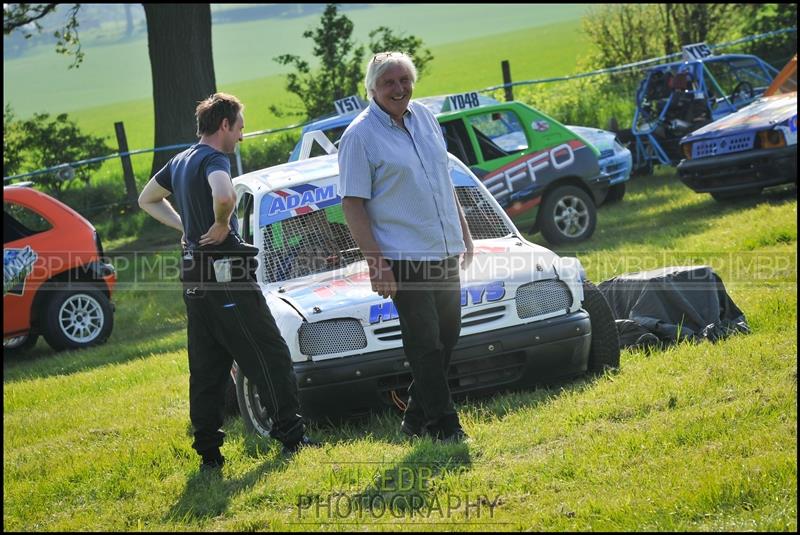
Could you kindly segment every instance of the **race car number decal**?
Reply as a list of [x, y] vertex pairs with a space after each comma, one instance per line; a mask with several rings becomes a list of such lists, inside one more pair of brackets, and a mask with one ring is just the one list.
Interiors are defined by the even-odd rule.
[[477, 92], [471, 92], [457, 95], [452, 95], [447, 98], [450, 103], [450, 110], [461, 110], [479, 107], [479, 97]]
[[[475, 305], [485, 302], [489, 303], [501, 300], [505, 295], [504, 281], [495, 281], [487, 284], [471, 286], [461, 289], [461, 306], [464, 307], [470, 304]], [[369, 322], [372, 324], [399, 318], [398, 313], [393, 301], [387, 301], [370, 306], [370, 317]]]
[[336, 110], [339, 115], [343, 115], [350, 112], [357, 110], [363, 109], [362, 102], [356, 95], [353, 95], [337, 100], [334, 102]]
[[24, 292], [24, 285], [33, 265], [38, 257], [37, 253], [28, 245], [22, 249], [4, 249], [4, 279], [3, 294], [22, 295]]
[[713, 55], [712, 51], [704, 41], [700, 43], [697, 43], [683, 46], [682, 49], [685, 60], [701, 60], [706, 57]]

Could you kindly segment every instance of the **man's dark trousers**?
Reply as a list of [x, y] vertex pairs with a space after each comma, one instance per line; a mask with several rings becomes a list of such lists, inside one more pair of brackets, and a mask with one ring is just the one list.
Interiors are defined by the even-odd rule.
[[301, 439], [305, 431], [304, 423], [300, 417], [296, 380], [288, 348], [257, 284], [249, 280], [244, 282], [220, 283], [195, 283], [183, 281], [183, 297], [186, 305], [188, 324], [188, 347], [190, 374], [190, 415], [195, 437], [193, 448], [200, 454], [213, 451], [223, 444], [224, 433], [220, 430], [224, 416], [224, 395], [233, 359], [238, 363], [241, 372], [257, 386], [261, 401], [274, 421], [271, 436], [285, 444], [291, 444]]
[[398, 291], [393, 300], [399, 316], [405, 355], [410, 364], [413, 380], [408, 390], [409, 397], [403, 420], [413, 428], [422, 429], [425, 425], [430, 433], [448, 434], [461, 426], [453, 403], [446, 376], [453, 348], [457, 343], [461, 326], [461, 300], [458, 255], [439, 261], [391, 261], [392, 270], [398, 285]]

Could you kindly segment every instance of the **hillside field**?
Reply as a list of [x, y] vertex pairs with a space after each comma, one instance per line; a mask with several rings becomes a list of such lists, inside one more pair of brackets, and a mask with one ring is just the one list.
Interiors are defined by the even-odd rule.
[[[141, 246], [110, 252], [119, 272], [114, 333], [105, 345], [79, 352], [53, 353], [42, 341], [25, 357], [4, 358], [3, 529], [12, 531], [131, 530], [143, 531], [458, 530], [515, 531], [797, 531], [797, 199], [794, 187], [723, 205], [684, 187], [670, 171], [632, 181], [623, 202], [601, 209], [596, 234], [574, 250], [557, 250], [561, 255], [576, 255], [596, 283], [626, 271], [673, 265], [709, 264], [720, 276], [733, 300], [743, 311], [753, 332], [713, 343], [682, 344], [654, 352], [623, 350], [620, 370], [593, 379], [588, 377], [531, 391], [517, 391], [457, 404], [470, 444], [440, 445], [425, 439], [410, 443], [399, 431], [400, 416], [391, 410], [339, 426], [313, 425], [310, 433], [326, 445], [285, 459], [275, 442], [248, 435], [238, 417], [226, 421], [225, 465], [220, 478], [199, 473], [188, 418], [188, 374], [184, 309], [176, 277], [161, 279], [157, 266], [179, 259], [175, 245], [159, 252]], [[480, 518], [462, 506], [446, 515], [396, 517], [374, 510], [361, 514], [300, 507], [312, 496], [330, 497], [366, 492], [389, 499], [398, 492], [380, 488], [373, 477], [377, 465], [392, 473], [411, 470], [427, 483], [415, 494], [445, 504], [456, 497], [484, 504]], [[157, 229], [144, 243], [168, 235]]]

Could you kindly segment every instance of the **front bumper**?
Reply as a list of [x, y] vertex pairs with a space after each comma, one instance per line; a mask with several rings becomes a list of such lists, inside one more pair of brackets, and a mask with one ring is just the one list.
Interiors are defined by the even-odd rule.
[[[450, 390], [455, 398], [463, 398], [466, 394], [479, 395], [502, 389], [524, 388], [583, 373], [587, 368], [591, 336], [589, 313], [581, 310], [568, 315], [524, 325], [461, 337], [452, 355], [448, 376]], [[298, 381], [300, 404], [304, 416], [314, 419], [325, 418], [344, 418], [366, 414], [372, 410], [392, 405], [392, 392], [403, 398], [411, 381], [411, 372], [402, 348], [392, 350], [317, 362], [294, 363], [294, 370]]]
[[620, 153], [601, 159], [599, 162], [601, 174], [594, 179], [598, 182], [605, 182], [610, 186], [612, 186], [629, 180], [632, 169], [632, 157], [630, 151], [626, 149], [626, 153]]
[[697, 193], [714, 192], [731, 192], [771, 186], [795, 181], [797, 176], [796, 163], [796, 144], [791, 146], [775, 149], [761, 149], [694, 160], [682, 160], [678, 167], [679, 176], [682, 182]]

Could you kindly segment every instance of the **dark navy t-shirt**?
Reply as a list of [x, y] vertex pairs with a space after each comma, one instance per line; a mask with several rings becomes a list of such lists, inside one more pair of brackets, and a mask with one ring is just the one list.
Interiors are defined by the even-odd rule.
[[[230, 161], [227, 155], [205, 144], [196, 144], [173, 157], [154, 177], [157, 183], [172, 193], [175, 201], [177, 211], [181, 217], [188, 248], [198, 248], [200, 236], [207, 232], [214, 222], [213, 199], [208, 177], [214, 171], [225, 171], [230, 177]], [[231, 229], [238, 233], [238, 222], [235, 213], [231, 216]]]

